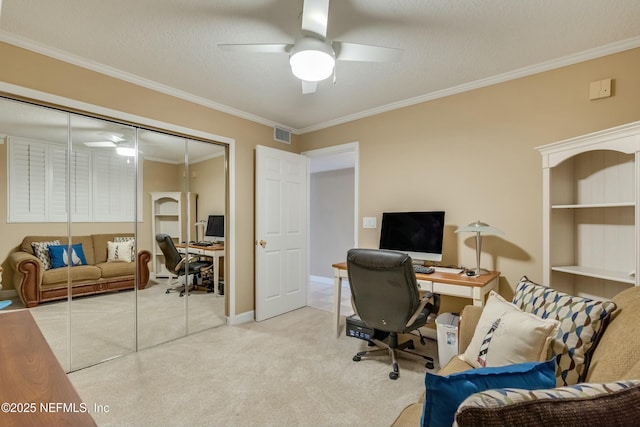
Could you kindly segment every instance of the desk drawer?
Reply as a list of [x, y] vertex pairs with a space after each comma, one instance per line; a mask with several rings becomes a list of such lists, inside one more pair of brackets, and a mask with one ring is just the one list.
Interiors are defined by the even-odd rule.
[[435, 284], [431, 281], [418, 280], [418, 285], [420, 290], [426, 292], [426, 291], [433, 292], [434, 285]]

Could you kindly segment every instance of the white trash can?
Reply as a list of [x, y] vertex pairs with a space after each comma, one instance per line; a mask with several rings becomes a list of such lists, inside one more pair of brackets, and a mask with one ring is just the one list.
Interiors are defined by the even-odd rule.
[[441, 368], [447, 364], [449, 360], [458, 354], [458, 329], [459, 315], [451, 313], [443, 313], [437, 316], [436, 321], [438, 348], [438, 352], [439, 364]]

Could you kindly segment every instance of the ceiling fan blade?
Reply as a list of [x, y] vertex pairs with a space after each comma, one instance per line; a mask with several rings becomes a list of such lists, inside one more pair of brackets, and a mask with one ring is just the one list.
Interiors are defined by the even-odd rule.
[[302, 31], [309, 32], [320, 36], [324, 39], [326, 39], [328, 18], [329, 0], [304, 0], [302, 16]]
[[313, 82], [302, 80], [302, 93], [305, 94], [315, 93], [316, 91], [317, 86], [317, 82]]
[[346, 42], [334, 41], [333, 40], [332, 45], [336, 53], [336, 60], [354, 61], [375, 62], [394, 62], [399, 60], [403, 53], [402, 49], [375, 46]]
[[293, 44], [217, 44], [221, 49], [229, 51], [242, 52], [252, 52], [265, 53], [287, 53], [293, 46]]

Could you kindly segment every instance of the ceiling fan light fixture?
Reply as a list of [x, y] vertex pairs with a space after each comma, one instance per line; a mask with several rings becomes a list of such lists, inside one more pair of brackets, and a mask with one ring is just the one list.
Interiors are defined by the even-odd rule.
[[90, 141], [88, 142], [84, 142], [84, 145], [88, 147], [96, 148], [109, 148], [116, 147], [117, 144], [111, 141]]
[[305, 81], [315, 82], [323, 80], [331, 76], [335, 65], [335, 54], [331, 46], [327, 43], [317, 39], [309, 37], [305, 37], [297, 43], [292, 49], [290, 53], [290, 63], [293, 74], [298, 78]]
[[119, 155], [129, 157], [135, 157], [136, 155], [136, 149], [131, 147], [119, 146], [117, 147], [116, 148], [116, 153]]

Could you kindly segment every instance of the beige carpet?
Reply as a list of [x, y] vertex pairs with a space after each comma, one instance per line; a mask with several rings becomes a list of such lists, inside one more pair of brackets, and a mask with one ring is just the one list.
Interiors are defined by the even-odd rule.
[[[64, 369], [68, 371], [85, 367], [115, 357], [136, 351], [136, 329], [139, 349], [151, 347], [189, 334], [225, 324], [225, 297], [207, 293], [205, 288], [194, 291], [188, 297], [179, 297], [178, 293], [165, 294], [167, 285], [164, 280], [156, 282], [151, 280], [148, 286], [137, 294], [137, 313], [135, 308], [136, 296], [134, 290], [74, 298], [69, 307], [67, 300], [40, 304], [30, 310], [39, 327]], [[25, 308], [17, 297], [8, 309]]]
[[[390, 366], [387, 358], [352, 362], [352, 356], [358, 351], [366, 348], [366, 341], [345, 337], [335, 338], [332, 313], [306, 307], [263, 322], [221, 327], [205, 331], [69, 374], [70, 378], [84, 401], [91, 407], [95, 404], [109, 406], [109, 412], [92, 414], [99, 426], [389, 426], [404, 406], [417, 400], [422, 393], [426, 369], [422, 362], [407, 358], [400, 359], [401, 378], [394, 381], [388, 378]], [[418, 350], [435, 357], [438, 351], [435, 343], [428, 341], [424, 348], [418, 344]]]

